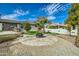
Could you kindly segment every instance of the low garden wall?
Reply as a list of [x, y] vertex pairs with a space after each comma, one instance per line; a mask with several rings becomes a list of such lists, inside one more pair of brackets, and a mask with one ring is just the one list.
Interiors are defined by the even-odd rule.
[[0, 32], [0, 42], [9, 41], [7, 40], [12, 40], [20, 36], [21, 35], [17, 32], [9, 31], [3, 31], [5, 32]]
[[69, 31], [65, 29], [60, 28], [58, 29], [45, 29], [46, 32], [56, 33], [61, 34], [70, 34], [70, 32]]

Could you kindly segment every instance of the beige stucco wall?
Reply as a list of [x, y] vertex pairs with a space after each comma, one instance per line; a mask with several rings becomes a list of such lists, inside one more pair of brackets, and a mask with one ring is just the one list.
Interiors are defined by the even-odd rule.
[[0, 23], [0, 31], [2, 31], [2, 23]]
[[77, 31], [77, 27], [76, 25], [74, 31], [72, 26], [71, 29], [71, 35], [77, 35], [78, 29]]

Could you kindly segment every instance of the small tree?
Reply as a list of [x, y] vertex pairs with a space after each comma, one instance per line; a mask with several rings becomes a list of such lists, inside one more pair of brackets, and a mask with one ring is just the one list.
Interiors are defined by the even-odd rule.
[[49, 23], [48, 22], [48, 19], [45, 17], [38, 17], [37, 23], [38, 21], [39, 25], [38, 27], [42, 27], [40, 28], [44, 30], [42, 31], [45, 32], [45, 24]]
[[35, 26], [38, 28], [37, 33], [38, 36], [43, 36], [43, 34], [45, 31], [45, 23], [46, 25], [48, 23], [48, 19], [45, 17], [38, 17], [37, 21], [35, 22]]
[[27, 32], [31, 29], [31, 24], [28, 22], [24, 22], [23, 24], [24, 28]]

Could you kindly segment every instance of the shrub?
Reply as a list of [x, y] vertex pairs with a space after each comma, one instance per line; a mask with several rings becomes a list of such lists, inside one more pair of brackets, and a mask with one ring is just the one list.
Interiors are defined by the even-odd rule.
[[24, 28], [27, 32], [31, 29], [31, 24], [28, 22], [24, 22], [23, 24]]
[[36, 37], [43, 37], [43, 33], [41, 32], [37, 32], [36, 35]]

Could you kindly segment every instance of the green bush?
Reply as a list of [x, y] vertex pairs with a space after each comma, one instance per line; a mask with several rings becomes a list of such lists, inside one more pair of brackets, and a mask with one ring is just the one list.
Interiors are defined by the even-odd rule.
[[44, 34], [41, 32], [37, 32], [36, 35], [36, 37], [43, 37]]
[[23, 24], [24, 28], [27, 32], [31, 29], [31, 24], [28, 22], [24, 22]]
[[30, 31], [25, 34], [32, 35], [34, 35], [38, 32], [36, 31]]

